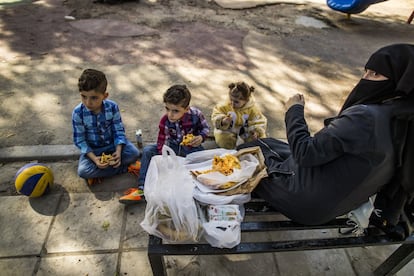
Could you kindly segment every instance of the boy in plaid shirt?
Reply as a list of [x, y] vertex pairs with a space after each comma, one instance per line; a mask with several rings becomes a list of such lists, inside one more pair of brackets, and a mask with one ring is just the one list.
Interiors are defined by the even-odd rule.
[[[120, 198], [119, 202], [127, 204], [132, 203], [140, 200], [143, 193], [144, 182], [151, 158], [156, 155], [161, 154], [162, 146], [166, 145], [173, 149], [176, 154], [180, 156], [185, 156], [190, 153], [198, 151], [204, 150], [202, 145], [209, 132], [209, 126], [206, 119], [200, 110], [194, 107], [190, 106], [191, 94], [186, 85], [173, 85], [164, 93], [163, 100], [165, 107], [166, 113], [161, 119], [159, 125], [159, 131], [157, 143], [148, 145], [144, 147], [141, 162], [141, 166], [138, 181], [138, 189], [130, 189], [128, 194]], [[183, 145], [183, 138], [190, 133], [192, 135], [189, 141]]]
[[[87, 180], [89, 185], [100, 183], [103, 178], [126, 172], [130, 164], [135, 163], [139, 156], [139, 150], [125, 137], [125, 131], [118, 106], [114, 101], [108, 100], [107, 81], [105, 74], [100, 71], [92, 69], [85, 69], [79, 79], [78, 86], [82, 102], [74, 108], [72, 115], [73, 137], [74, 144], [80, 149], [81, 153], [78, 168], [78, 175]], [[103, 153], [112, 155], [107, 162], [102, 162], [101, 157]]]

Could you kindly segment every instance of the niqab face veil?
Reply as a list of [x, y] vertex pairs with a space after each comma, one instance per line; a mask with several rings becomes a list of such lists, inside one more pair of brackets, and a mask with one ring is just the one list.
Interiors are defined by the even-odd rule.
[[414, 96], [414, 81], [412, 80], [414, 76], [414, 45], [406, 44], [394, 44], [380, 49], [373, 54], [371, 56], [366, 64], [365, 68], [370, 69], [385, 76], [389, 79], [385, 81], [374, 81], [361, 79], [349, 95], [341, 109], [341, 113], [345, 109], [356, 104], [365, 104], [380, 103], [387, 99], [391, 99], [398, 96]]

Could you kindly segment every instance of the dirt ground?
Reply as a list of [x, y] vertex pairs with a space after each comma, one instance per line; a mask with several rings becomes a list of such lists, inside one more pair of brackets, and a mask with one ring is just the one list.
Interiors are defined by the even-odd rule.
[[[311, 132], [320, 129], [323, 119], [336, 114], [344, 98], [360, 77], [364, 64], [372, 52], [385, 45], [401, 42], [414, 43], [414, 24], [405, 24], [414, 7], [413, 0], [390, 0], [372, 6], [364, 12], [347, 19], [346, 15], [334, 11], [327, 7], [326, 0], [253, 0], [244, 2], [268, 3], [251, 8], [241, 9], [224, 8], [212, 0], [150, 0], [130, 1], [117, 5], [99, 4], [89, 0], [0, 0], [0, 149], [28, 145], [72, 145], [71, 112], [80, 101], [76, 80], [85, 68], [96, 68], [105, 72], [109, 81], [109, 97], [119, 103], [128, 138], [134, 139], [135, 128], [142, 128], [144, 143], [152, 143], [156, 140], [158, 121], [163, 112], [162, 94], [171, 84], [184, 83], [192, 90], [192, 104], [200, 108], [208, 118], [215, 103], [227, 98], [227, 84], [241, 79], [256, 87], [255, 98], [268, 119], [268, 134], [273, 137], [285, 139], [283, 102], [293, 93], [302, 92], [306, 98], [305, 113]], [[57, 160], [46, 164], [53, 170], [55, 185], [51, 192], [62, 195], [59, 209], [67, 210], [63, 223], [53, 219], [51, 225], [67, 225], [72, 233], [77, 233], [72, 225], [81, 225], [81, 236], [91, 228], [83, 227], [90, 222], [80, 223], [77, 215], [82, 208], [87, 208], [86, 214], [110, 200], [106, 206], [120, 219], [117, 199], [127, 188], [136, 187], [136, 177], [128, 173], [106, 179], [101, 185], [89, 187], [77, 174], [77, 160]], [[128, 269], [141, 271], [143, 260], [148, 258], [142, 248], [147, 244], [145, 231], [137, 232], [139, 219], [133, 218], [125, 228], [132, 233], [124, 242], [134, 244], [139, 237], [139, 258], [127, 245], [126, 264], [132, 264]], [[13, 177], [19, 169], [31, 159], [19, 162], [0, 163], [0, 197], [17, 196]], [[170, 259], [167, 264], [178, 275], [193, 275], [199, 273], [198, 258], [188, 261]], [[338, 267], [336, 257], [331, 258], [332, 267], [319, 265], [318, 256], [309, 258], [305, 255], [298, 259], [301, 267], [305, 258], [311, 267], [307, 274], [334, 274]], [[351, 260], [350, 271], [355, 273], [359, 260], [363, 267], [378, 261], [377, 253], [365, 255], [365, 247], [363, 255], [347, 256]], [[66, 257], [87, 262], [88, 269], [93, 266], [86, 253], [78, 258], [73, 252], [58, 254], [52, 253], [52, 257]], [[23, 213], [23, 201], [15, 197], [11, 209]], [[144, 215], [143, 207], [134, 213], [127, 208], [122, 218]], [[200, 260], [204, 267], [223, 266], [223, 258], [215, 262]], [[18, 258], [18, 268], [24, 267], [22, 262], [32, 260], [28, 254]], [[30, 216], [32, 208], [40, 214], [32, 200], [23, 215]], [[236, 260], [236, 270], [238, 274], [246, 261]], [[291, 264], [294, 257], [282, 258], [280, 263]], [[257, 275], [269, 266], [265, 265], [255, 271]], [[66, 269], [70, 262], [63, 258], [64, 266], [57, 265]], [[99, 258], [98, 268], [108, 263]], [[254, 268], [258, 267], [253, 260], [246, 264]], [[97, 200], [88, 201], [92, 192]], [[39, 242], [45, 249], [46, 239]], [[313, 270], [315, 264], [324, 270]], [[19, 220], [16, 225], [28, 225]], [[96, 220], [104, 219], [94, 213]], [[48, 252], [42, 250], [42, 258]], [[86, 198], [85, 203], [77, 199]], [[46, 236], [53, 232], [51, 227]]]
[[146, 143], [156, 138], [156, 126], [163, 108], [159, 101], [164, 90], [173, 83], [186, 82], [193, 92], [193, 101], [208, 117], [217, 99], [225, 99], [228, 83], [240, 79], [246, 80], [256, 87], [258, 101], [269, 118], [269, 135], [284, 138], [283, 101], [294, 91], [302, 91], [308, 99], [307, 110], [312, 131], [320, 126], [319, 120], [336, 113], [344, 96], [358, 79], [365, 61], [374, 50], [386, 44], [398, 42], [414, 42], [413, 26], [405, 23], [414, 6], [407, 0], [392, 0], [374, 5], [364, 12], [347, 19], [345, 15], [329, 9], [323, 0], [295, 1], [282, 1], [246, 9], [226, 9], [209, 0], [152, 0], [130, 1], [117, 5], [101, 4], [86, 0], [53, 0], [27, 1], [0, 1], [1, 29], [0, 54], [0, 147], [45, 144], [71, 144], [71, 110], [80, 101], [75, 84], [80, 73], [86, 67], [96, 67], [107, 72], [111, 87], [111, 97], [120, 103], [128, 136], [132, 138], [136, 128], [143, 128]]

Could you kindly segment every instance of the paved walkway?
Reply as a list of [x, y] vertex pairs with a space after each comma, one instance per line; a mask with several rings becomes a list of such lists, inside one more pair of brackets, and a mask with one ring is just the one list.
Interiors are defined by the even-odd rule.
[[[76, 175], [73, 147], [64, 145], [57, 147], [28, 147], [13, 151], [0, 149], [0, 158], [10, 160], [2, 166], [2, 175], [11, 179], [19, 167], [31, 160], [56, 160], [47, 163], [54, 172], [56, 185], [50, 194], [37, 198], [29, 198], [25, 196], [2, 196], [0, 202], [0, 270], [2, 275], [152, 275], [147, 256], [147, 234], [139, 225], [143, 219], [145, 210], [145, 203], [129, 206], [119, 204], [118, 199], [122, 191], [135, 183], [135, 177], [127, 174], [108, 179], [100, 185], [90, 188]], [[187, 256], [169, 257], [166, 262], [169, 275], [332, 275], [369, 275], [397, 246], [375, 247], [297, 252], [218, 256]], [[304, 233], [294, 232], [266, 235], [251, 234], [245, 237], [253, 240], [284, 239], [323, 236], [331, 235], [327, 231], [316, 230]], [[396, 275], [414, 275], [414, 261]], [[19, 156], [19, 161], [14, 161], [20, 151], [31, 153], [27, 158]], [[41, 150], [36, 154], [36, 148]], [[4, 184], [1, 188], [4, 193]], [[15, 152], [16, 156], [9, 154]]]

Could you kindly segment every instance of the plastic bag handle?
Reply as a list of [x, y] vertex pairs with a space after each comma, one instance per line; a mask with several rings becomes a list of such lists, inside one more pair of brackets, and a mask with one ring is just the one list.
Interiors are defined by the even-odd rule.
[[176, 152], [175, 154], [174, 150], [166, 145], [163, 145], [162, 150], [162, 155], [163, 157], [166, 161], [168, 165], [167, 165], [169, 169], [173, 168], [176, 164], [177, 161], [178, 163]]

